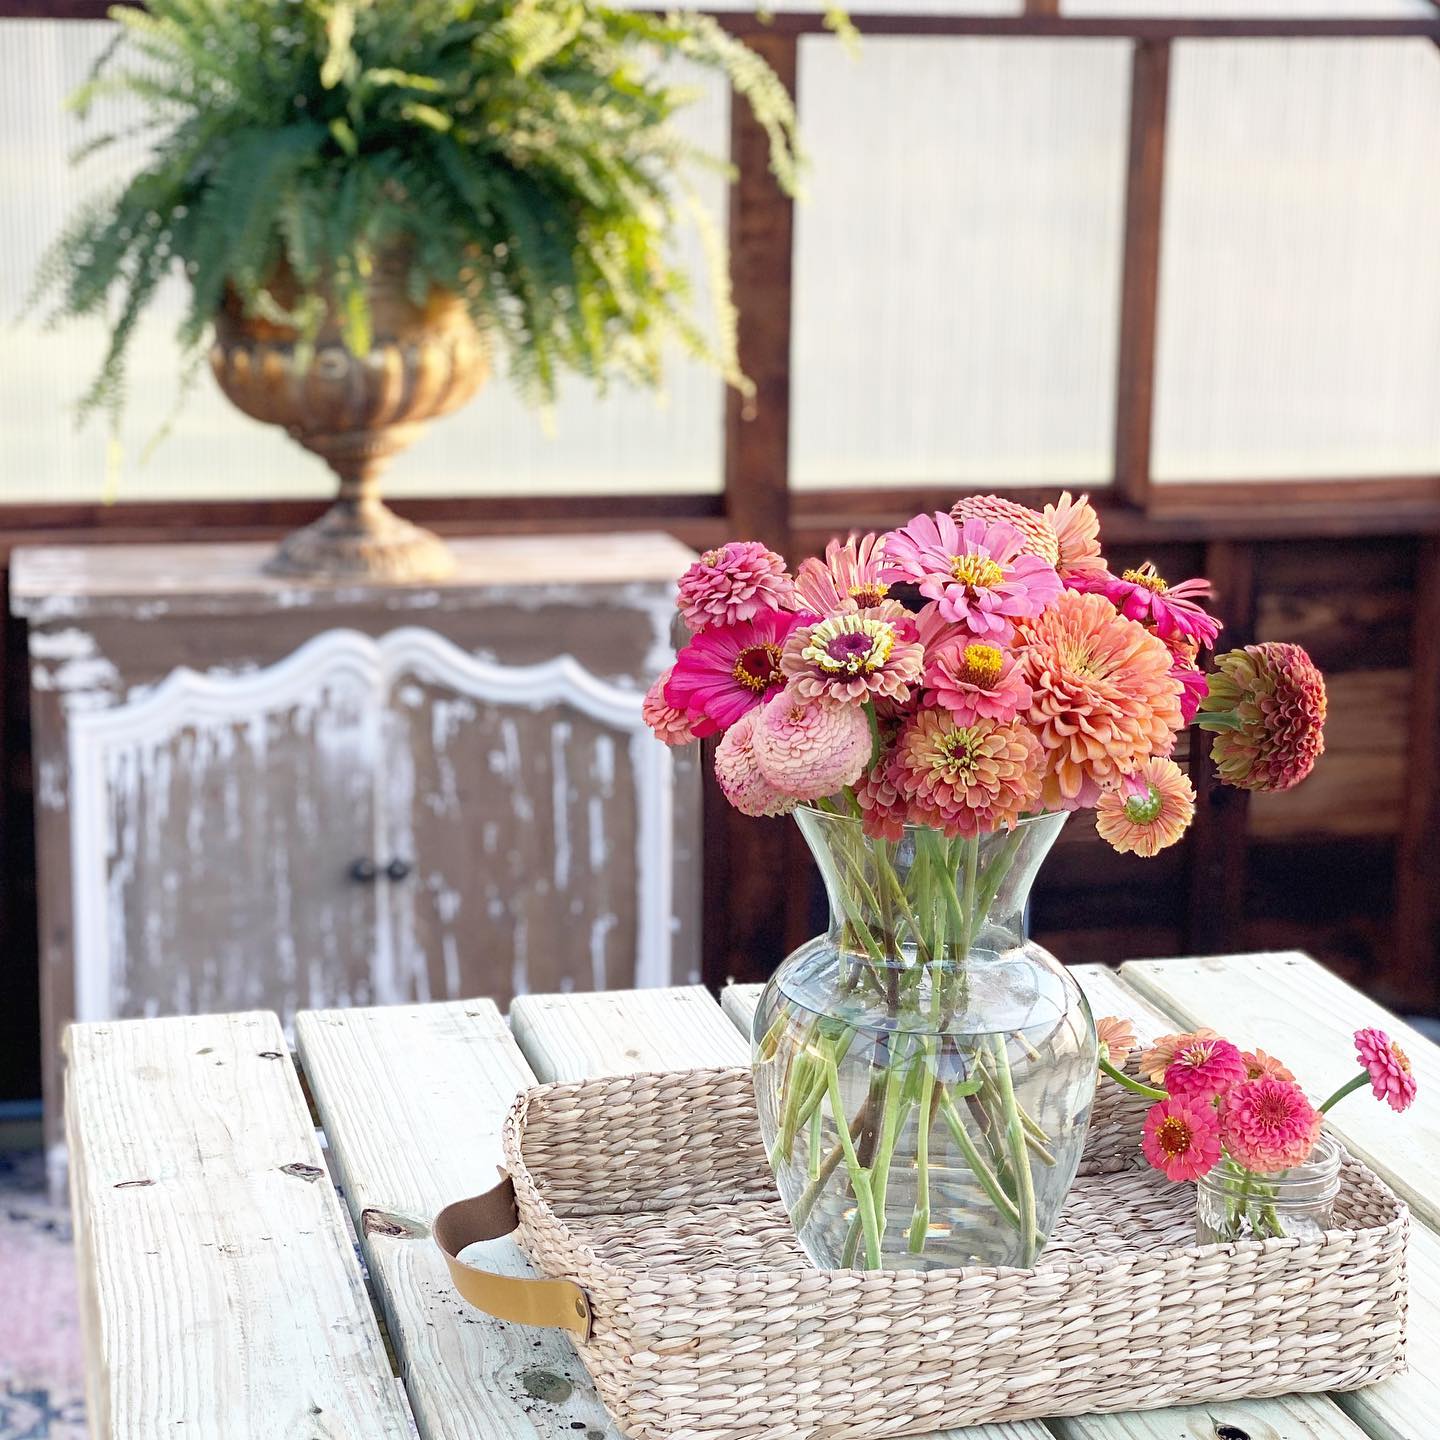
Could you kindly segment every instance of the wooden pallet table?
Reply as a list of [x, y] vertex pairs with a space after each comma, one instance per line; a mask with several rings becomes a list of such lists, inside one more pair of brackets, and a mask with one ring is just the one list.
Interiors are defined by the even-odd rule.
[[[427, 1221], [445, 1203], [494, 1183], [501, 1121], [516, 1090], [541, 1080], [745, 1062], [757, 987], [733, 987], [717, 1003], [701, 988], [518, 998], [507, 1021], [490, 1001], [302, 1013], [296, 1025], [300, 1060], [313, 1114], [274, 1017], [263, 1013], [80, 1025], [67, 1032], [67, 1121], [93, 1435], [99, 1440], [404, 1440], [620, 1440], [567, 1339], [489, 1319], [455, 1298]], [[1399, 1037], [1414, 1059], [1423, 1101], [1404, 1118], [1360, 1097], [1335, 1113], [1345, 1143], [1393, 1183], [1413, 1205], [1411, 1373], [1362, 1391], [975, 1427], [964, 1434], [982, 1440], [1425, 1440], [1440, 1424], [1440, 1111], [1440, 1050], [1299, 953], [1145, 962], [1076, 971], [1098, 1013], [1129, 1014], [1141, 1036], [1203, 1022], [1284, 1055], [1320, 1091], [1349, 1073], [1352, 1030], [1378, 1023]], [[489, 1267], [527, 1273], [525, 1258], [508, 1240], [487, 1246]]]

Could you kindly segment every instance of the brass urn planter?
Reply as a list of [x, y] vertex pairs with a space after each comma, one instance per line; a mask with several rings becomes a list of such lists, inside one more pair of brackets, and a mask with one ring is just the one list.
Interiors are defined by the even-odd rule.
[[[245, 313], [232, 291], [216, 317], [209, 363], [221, 390], [241, 411], [259, 421], [283, 426], [298, 443], [325, 460], [339, 478], [338, 498], [323, 517], [288, 536], [264, 567], [272, 574], [319, 579], [365, 578], [420, 582], [444, 577], [454, 570], [453, 557], [440, 537], [393, 514], [380, 499], [380, 477], [390, 458], [418, 438], [426, 422], [455, 411], [473, 397], [490, 373], [488, 349], [458, 296], [436, 290], [422, 306], [406, 295], [404, 262], [390, 256], [378, 263], [367, 287], [374, 336], [369, 354], [359, 356], [346, 345], [334, 306], [330, 304], [317, 334], [308, 347], [294, 328]], [[296, 280], [284, 272], [267, 288], [287, 310], [301, 294]]]

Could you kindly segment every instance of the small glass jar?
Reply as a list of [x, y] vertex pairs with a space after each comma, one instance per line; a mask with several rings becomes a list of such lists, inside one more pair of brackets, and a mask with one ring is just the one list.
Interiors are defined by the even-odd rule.
[[1333, 1226], [1334, 1202], [1339, 1189], [1340, 1147], [1329, 1135], [1320, 1136], [1307, 1162], [1284, 1171], [1268, 1173], [1250, 1172], [1226, 1157], [1197, 1183], [1196, 1238], [1202, 1244], [1250, 1239], [1291, 1238], [1316, 1239]]

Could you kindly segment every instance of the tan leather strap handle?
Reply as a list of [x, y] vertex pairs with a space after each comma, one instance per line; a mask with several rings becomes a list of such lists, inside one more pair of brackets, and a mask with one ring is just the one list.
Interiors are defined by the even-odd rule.
[[431, 1232], [445, 1256], [455, 1288], [467, 1303], [501, 1320], [550, 1328], [562, 1328], [588, 1340], [592, 1318], [589, 1300], [581, 1288], [569, 1280], [520, 1278], [486, 1271], [460, 1260], [460, 1253], [470, 1245], [509, 1235], [519, 1224], [513, 1183], [507, 1176], [490, 1191], [449, 1205], [435, 1217]]

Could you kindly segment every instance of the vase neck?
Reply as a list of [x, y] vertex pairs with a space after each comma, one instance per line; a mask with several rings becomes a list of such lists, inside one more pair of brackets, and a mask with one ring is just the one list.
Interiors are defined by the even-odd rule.
[[926, 827], [906, 826], [898, 840], [867, 837], [858, 821], [809, 807], [797, 810], [796, 818], [821, 870], [831, 907], [831, 938], [844, 950], [884, 965], [975, 963], [1024, 942], [1027, 899], [1040, 865], [1063, 827], [1065, 815], [1048, 815], [1021, 822], [1015, 829], [972, 838], [951, 838]]

